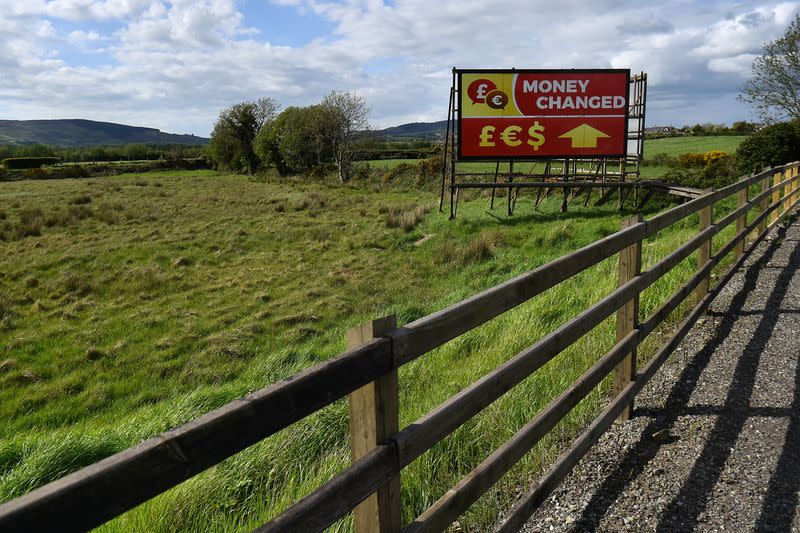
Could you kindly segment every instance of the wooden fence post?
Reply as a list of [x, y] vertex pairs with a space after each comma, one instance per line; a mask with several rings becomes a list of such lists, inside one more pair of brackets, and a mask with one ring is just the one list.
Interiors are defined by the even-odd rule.
[[[745, 206], [748, 200], [748, 191], [749, 187], [746, 187], [739, 191], [738, 190], [737, 203], [737, 208], [741, 208]], [[745, 237], [737, 243], [734, 249], [735, 260], [740, 259], [744, 254], [745, 246], [747, 238]], [[747, 213], [745, 212], [742, 216], [736, 219], [736, 235], [746, 228], [747, 224]], [[745, 176], [742, 180], [747, 179]]]
[[[791, 189], [791, 181], [781, 188], [781, 196], [783, 199], [781, 209], [781, 216], [785, 215], [788, 211], [790, 203], [789, 194], [788, 194]], [[794, 175], [794, 168], [788, 168], [785, 173], [785, 178], [792, 178]]]
[[[351, 458], [354, 463], [399, 429], [398, 402], [398, 374], [396, 369], [349, 395]], [[400, 502], [400, 476], [398, 475], [357, 506], [354, 510], [354, 525], [356, 533], [389, 533], [399, 532], [401, 527]], [[374, 338], [379, 337], [396, 328], [396, 316], [391, 315], [355, 327], [347, 332], [347, 345], [348, 349], [357, 347]]]
[[[712, 247], [712, 239], [710, 238], [698, 247], [697, 258], [697, 269], [700, 270], [710, 260]], [[699, 230], [702, 231], [709, 227], [712, 223], [713, 217], [713, 204], [704, 208], [699, 211]], [[710, 276], [705, 278], [699, 283], [695, 292], [697, 303], [704, 298], [709, 291], [710, 283]]]
[[[759, 224], [757, 230], [757, 235], [761, 235], [766, 229], [768, 220], [769, 217], [765, 217]], [[769, 197], [767, 194], [760, 202], [760, 209], [762, 213], [768, 209], [769, 203]], [[766, 176], [762, 182], [762, 193], [767, 191], [770, 187], [770, 177]]]
[[[618, 286], [623, 285], [641, 273], [642, 241], [640, 240], [619, 252], [618, 277]], [[618, 342], [625, 338], [628, 334], [639, 326], [639, 293], [617, 310], [616, 319], [616, 338]], [[620, 361], [615, 369], [614, 376], [615, 395], [619, 394], [636, 377], [636, 364], [637, 352], [635, 348]], [[622, 221], [622, 229], [642, 222], [643, 218], [641, 212]], [[621, 412], [617, 420], [622, 421], [629, 420], [633, 411], [633, 399], [630, 404]]]
[[[770, 216], [770, 225], [776, 223], [780, 215], [780, 207], [773, 210]], [[779, 202], [781, 196], [781, 192], [779, 188], [773, 191], [772, 196], [772, 204]], [[779, 172], [773, 175], [773, 186], [777, 186], [782, 180], [782, 174]]]

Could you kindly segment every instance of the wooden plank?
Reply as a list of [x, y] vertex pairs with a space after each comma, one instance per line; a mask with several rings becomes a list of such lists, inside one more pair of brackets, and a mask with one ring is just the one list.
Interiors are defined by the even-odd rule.
[[[783, 174], [779, 172], [773, 175], [773, 186], [778, 187], [781, 183]], [[778, 202], [781, 197], [781, 191], [777, 188], [773, 188], [772, 203]], [[776, 210], [772, 212], [772, 216], [770, 220], [770, 226], [774, 225], [778, 220], [780, 216], [780, 210]]]
[[399, 450], [401, 466], [407, 465], [450, 433], [538, 369], [609, 316], [641, 289], [648, 280], [640, 279], [621, 287], [506, 362], [399, 432], [395, 437]]
[[389, 371], [393, 366], [390, 340], [380, 339], [345, 353], [217, 409], [192, 421], [48, 484], [21, 497], [0, 506], [0, 531], [20, 530], [37, 531], [83, 531], [93, 528], [149, 499], [318, 410]]
[[375, 448], [347, 469], [289, 508], [282, 514], [271, 521], [254, 530], [259, 533], [310, 532], [322, 531], [346, 515], [358, 504], [390, 480], [397, 477], [399, 470], [397, 462], [397, 451], [395, 445], [390, 441]]
[[[398, 413], [399, 408], [397, 367], [349, 395], [351, 459], [354, 464], [399, 430]], [[401, 526], [400, 503], [400, 476], [397, 475], [358, 505], [354, 511], [354, 525], [356, 533], [386, 533], [399, 531]], [[396, 315], [391, 315], [358, 326], [347, 331], [347, 345], [351, 350], [382, 336], [396, 328]]]
[[[709, 261], [712, 247], [712, 241], [710, 238], [700, 246], [697, 253], [697, 264], [696, 269], [699, 270]], [[702, 208], [700, 211], [699, 224], [699, 229], [701, 232], [708, 228], [712, 223], [713, 215], [713, 205]], [[700, 301], [709, 291], [709, 285], [710, 277], [706, 277], [699, 283], [695, 292], [697, 301]]]
[[498, 285], [439, 311], [410, 323], [389, 334], [392, 340], [396, 366], [406, 363], [514, 307], [609, 257], [642, 237], [645, 222], [601, 239], [574, 252]]
[[[509, 184], [508, 182], [500, 182], [496, 183], [488, 182], [475, 182], [459, 183], [457, 187], [466, 189], [483, 188], [513, 189], [520, 188], [559, 188], [564, 189], [587, 188], [599, 188], [610, 187], [616, 189], [631, 189], [638, 186], [649, 187], [661, 187], [647, 182], [636, 183], [630, 182], [603, 182], [581, 181], [565, 181], [541, 181], [513, 182]], [[526, 175], [515, 174], [518, 176], [526, 177]]]
[[617, 188], [612, 187], [613, 184], [609, 183], [604, 183], [601, 187], [611, 187], [603, 193], [599, 199], [595, 202], [594, 206], [599, 206], [603, 205], [609, 201], [614, 193], [617, 191]]
[[790, 178], [791, 181], [784, 186], [781, 195], [782, 193], [783, 202], [781, 212], [781, 216], [782, 216], [788, 213], [791, 200], [791, 196], [789, 192], [792, 188], [792, 183], [794, 180], [794, 167], [790, 167], [786, 172], [786, 177]]
[[[622, 286], [641, 274], [642, 242], [638, 241], [619, 252], [618, 271], [618, 286]], [[618, 343], [638, 327], [639, 303], [639, 293], [617, 310], [616, 323], [616, 338]], [[637, 352], [635, 346], [626, 356], [615, 369], [614, 376], [614, 389], [618, 394], [635, 378]], [[640, 223], [644, 219], [640, 213], [622, 221], [622, 229]], [[629, 420], [634, 409], [632, 403], [620, 414], [620, 421]]]
[[549, 403], [539, 414], [485, 460], [405, 529], [403, 533], [432, 532], [442, 531], [503, 476], [509, 470], [572, 409], [607, 376], [614, 367], [638, 342], [638, 331], [632, 331], [560, 395]]
[[[730, 267], [720, 281], [694, 308], [671, 337], [650, 360], [634, 381], [629, 384], [578, 438], [568, 450], [562, 453], [547, 473], [514, 507], [509, 514], [495, 529], [495, 533], [515, 533], [541, 505], [584, 455], [600, 438], [635, 396], [649, 381], [705, 312], [713, 299], [727, 283], [755, 246], [755, 243], [744, 255]], [[764, 237], [765, 232], [758, 236], [756, 243]]]
[[539, 368], [638, 294], [654, 283], [722, 229], [725, 226], [712, 225], [650, 268], [614, 291], [499, 367], [494, 371], [486, 375], [398, 433], [395, 439], [398, 445], [401, 465], [406, 465], [431, 447], [444, 437]]
[[657, 215], [646, 222], [647, 226], [647, 236], [653, 236], [659, 231], [692, 214], [699, 211], [703, 208], [712, 205], [717, 202], [762, 179], [767, 175], [771, 173], [773, 169], [768, 169], [760, 173], [737, 182], [673, 208]]
[[621, 211], [625, 208], [624, 207], [625, 202], [631, 193], [631, 189], [620, 189], [620, 196], [619, 201], [618, 210]]
[[[685, 283], [665, 302], [644, 321], [639, 327], [642, 339], [646, 338], [672, 312], [688, 297], [704, 278], [710, 275], [714, 267], [743, 240], [748, 233], [762, 226], [764, 221], [768, 218], [769, 212], [765, 211], [759, 214], [753, 222], [742, 231], [737, 234], [723, 247], [699, 270]], [[745, 250], [752, 248], [753, 244]]]
[[[760, 203], [760, 211], [763, 213], [767, 211], [769, 204], [769, 199], [768, 194], [770, 186], [770, 177], [768, 176], [763, 179], [762, 184], [762, 190], [763, 198]], [[758, 227], [758, 234], [763, 233], [767, 226], [768, 222], [767, 218], [764, 218], [760, 225]]]
[[645, 193], [641, 199], [636, 207], [638, 209], [642, 209], [654, 195], [656, 191], [653, 189], [647, 189]]
[[[741, 208], [746, 206], [748, 202], [748, 188], [743, 188], [737, 192], [737, 206]], [[747, 224], [747, 214], [746, 213], [736, 219], [736, 232], [738, 233], [744, 229]], [[745, 243], [743, 238], [734, 249], [735, 259], [739, 259], [743, 255]]]
[[509, 170], [508, 183], [509, 187], [507, 190], [507, 216], [512, 216], [512, 189], [511, 187], [513, 183], [513, 159], [509, 163]]

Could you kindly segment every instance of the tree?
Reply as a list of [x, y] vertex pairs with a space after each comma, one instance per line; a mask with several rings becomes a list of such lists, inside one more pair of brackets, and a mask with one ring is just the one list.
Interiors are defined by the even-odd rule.
[[331, 127], [326, 121], [326, 117], [320, 104], [306, 107], [288, 107], [272, 122], [261, 130], [255, 139], [255, 149], [262, 162], [274, 165], [282, 176], [292, 172], [306, 172], [333, 161], [329, 134]]
[[258, 168], [259, 159], [254, 151], [254, 141], [259, 131], [276, 117], [279, 106], [274, 99], [265, 97], [258, 100], [236, 104], [223, 110], [215, 123], [208, 149], [212, 159], [216, 164], [233, 170], [251, 173]]
[[343, 183], [348, 180], [353, 168], [353, 157], [357, 143], [364, 138], [365, 131], [369, 128], [368, 119], [369, 109], [363, 97], [355, 93], [333, 91], [324, 97], [320, 105], [322, 109], [322, 118], [326, 128], [326, 137], [333, 155], [333, 160], [336, 165], [340, 179]]
[[800, 119], [800, 38], [800, 15], [796, 15], [795, 19], [790, 23], [782, 37], [765, 45], [763, 55], [756, 57], [752, 66], [752, 77], [743, 87], [738, 99], [753, 106], [763, 121], [769, 124], [786, 120]]
[[781, 165], [800, 158], [800, 125], [797, 121], [788, 123], [779, 123], [764, 128], [747, 137], [739, 146], [736, 153], [736, 160], [740, 172], [747, 173], [761, 171], [764, 167]]
[[752, 133], [756, 130], [755, 125], [750, 123], [746, 121], [737, 121], [732, 124], [731, 129], [734, 133], [743, 135]]

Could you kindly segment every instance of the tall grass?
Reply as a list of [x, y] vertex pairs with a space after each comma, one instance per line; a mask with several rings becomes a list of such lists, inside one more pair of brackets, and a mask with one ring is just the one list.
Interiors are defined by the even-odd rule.
[[[162, 188], [137, 186], [142, 179], [132, 175], [92, 182], [72, 180], [1, 184], [0, 195], [9, 219], [40, 218], [75, 207], [92, 209], [92, 215], [41, 227], [41, 234], [0, 243], [0, 270], [9, 273], [0, 282], [0, 349], [0, 501], [6, 500], [328, 358], [343, 349], [346, 328], [394, 312], [403, 324], [549, 261], [617, 230], [620, 214], [613, 208], [572, 207], [566, 216], [558, 212], [560, 201], [548, 198], [537, 212], [528, 196], [521, 197], [513, 219], [489, 213], [485, 197], [462, 203], [457, 222], [429, 210], [429, 194], [300, 184], [255, 183], [238, 176], [178, 172], [158, 175]], [[341, 400], [100, 528], [109, 531], [244, 531], [271, 518], [349, 464], [346, 403]], [[400, 372], [401, 425], [409, 424], [604, 296], [615, 287], [616, 259], [612, 258], [403, 367]], [[406, 468], [402, 475], [403, 519], [408, 523], [521, 427], [614, 344], [613, 316]], [[459, 520], [465, 529], [484, 530], [493, 520], [602, 406], [610, 384], [604, 383], [583, 402], [506, 477]], [[653, 264], [695, 233], [697, 220], [690, 218], [645, 243], [645, 263]], [[695, 268], [690, 258], [642, 295], [643, 315], [656, 308]], [[93, 214], [100, 204], [118, 215], [111, 223]], [[645, 360], [655, 349], [655, 340], [645, 343], [640, 356]], [[334, 529], [348, 530], [346, 519]]]

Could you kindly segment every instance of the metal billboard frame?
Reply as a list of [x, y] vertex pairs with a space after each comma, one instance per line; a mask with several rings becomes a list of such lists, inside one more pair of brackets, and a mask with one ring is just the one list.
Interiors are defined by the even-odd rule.
[[[541, 202], [543, 192], [546, 197], [553, 189], [563, 189], [562, 213], [566, 211], [568, 204], [587, 189], [586, 204], [593, 188], [601, 188], [602, 195], [597, 204], [609, 202], [614, 192], [619, 191], [619, 205], [621, 210], [631, 191], [636, 199], [639, 187], [635, 186], [640, 174], [640, 166], [644, 153], [644, 136], [647, 88], [647, 73], [641, 72], [631, 77], [629, 69], [453, 69], [447, 118], [439, 211], [443, 210], [448, 178], [450, 193], [450, 219], [456, 218], [459, 189], [492, 189], [490, 208], [493, 208], [497, 190], [507, 189], [508, 215], [512, 216], [521, 188], [537, 188], [536, 207]], [[461, 156], [460, 108], [461, 104], [461, 75], [472, 73], [515, 73], [536, 72], [569, 73], [596, 72], [628, 72], [628, 81], [625, 138], [626, 155], [622, 156], [616, 155], [600, 155], [574, 158], [545, 156], [502, 157]], [[481, 162], [495, 161], [495, 173], [459, 171], [459, 163]], [[528, 173], [514, 173], [514, 162], [531, 162], [535, 165]], [[508, 172], [499, 172], [500, 163], [508, 163]], [[492, 182], [474, 179], [492, 177]]]

